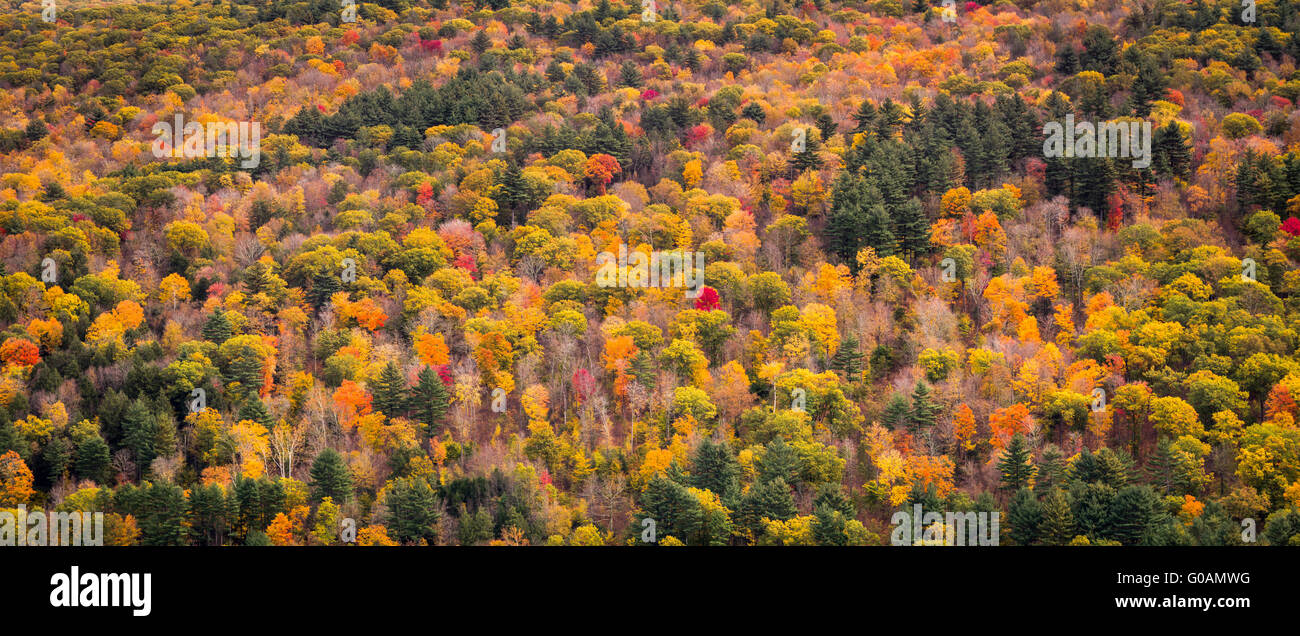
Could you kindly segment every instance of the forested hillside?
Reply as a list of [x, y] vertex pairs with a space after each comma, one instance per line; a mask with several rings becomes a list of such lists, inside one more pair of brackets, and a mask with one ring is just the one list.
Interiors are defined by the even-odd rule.
[[1299, 0], [970, 1], [602, 0], [56, 2], [26, 2], [0, 16], [0, 509], [104, 511], [106, 543], [118, 545], [890, 545], [899, 511], [999, 513], [1001, 545], [1300, 545], [1300, 14]]

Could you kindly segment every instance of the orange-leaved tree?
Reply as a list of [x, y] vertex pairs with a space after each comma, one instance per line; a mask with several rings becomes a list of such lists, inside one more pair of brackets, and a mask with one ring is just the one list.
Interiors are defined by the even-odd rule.
[[621, 166], [615, 157], [607, 154], [597, 153], [589, 157], [584, 167], [584, 175], [591, 183], [595, 185], [600, 195], [604, 195], [608, 184], [612, 181], [614, 177], [621, 173]]

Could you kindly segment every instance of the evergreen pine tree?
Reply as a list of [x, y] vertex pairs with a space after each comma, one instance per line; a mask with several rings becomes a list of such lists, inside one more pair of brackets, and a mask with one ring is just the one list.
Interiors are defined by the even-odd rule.
[[795, 153], [790, 160], [789, 171], [792, 176], [800, 174], [807, 170], [815, 170], [820, 168], [823, 164], [822, 160], [818, 154], [821, 145], [816, 136], [810, 135], [806, 138], [806, 142], [803, 150]]
[[1091, 540], [1108, 539], [1112, 538], [1113, 522], [1112, 507], [1117, 493], [1116, 489], [1103, 483], [1097, 482], [1086, 484], [1076, 482], [1072, 485], [1073, 511], [1077, 533], [1086, 536]]
[[1042, 153], [1042, 130], [1040, 122], [1023, 97], [1017, 96], [999, 96], [995, 104], [998, 116], [1008, 132], [1009, 148], [1009, 159], [1014, 162], [1033, 157], [1040, 157]]
[[[875, 200], [874, 195], [878, 195], [896, 223], [900, 215], [900, 210], [908, 201], [914, 185], [915, 177], [905, 163], [907, 149], [901, 142], [891, 139], [883, 142], [866, 144], [864, 147], [869, 149], [864, 165], [865, 169], [871, 176], [868, 182], [867, 201]], [[874, 185], [875, 193], [870, 187]], [[895, 235], [899, 232], [895, 227]]]
[[784, 521], [794, 517], [798, 514], [795, 500], [788, 484], [784, 479], [778, 477], [772, 479], [755, 483], [742, 498], [737, 509], [737, 520], [739, 524], [752, 530], [755, 535], [761, 534], [763, 529], [761, 520], [765, 518], [778, 521]]
[[485, 507], [478, 507], [473, 514], [469, 513], [464, 504], [462, 504], [458, 528], [458, 540], [460, 545], [465, 546], [478, 545], [493, 539], [493, 520], [491, 515]]
[[1073, 463], [1071, 467], [1074, 479], [1085, 484], [1099, 482], [1107, 485], [1114, 489], [1118, 489], [1128, 485], [1131, 480], [1133, 466], [1133, 462], [1126, 452], [1117, 453], [1108, 448], [1104, 447], [1094, 453], [1086, 448]]
[[800, 462], [797, 452], [794, 448], [786, 444], [784, 438], [778, 436], [766, 445], [764, 453], [757, 463], [759, 480], [766, 481], [779, 478], [793, 484], [798, 478]]
[[852, 132], [859, 133], [874, 131], [877, 117], [877, 109], [871, 101], [864, 100], [856, 113], [852, 116], [857, 124]]
[[633, 527], [639, 531], [645, 518], [653, 519], [656, 525], [656, 533], [658, 541], [670, 536], [687, 543], [695, 529], [699, 526], [701, 517], [699, 502], [685, 487], [661, 473], [650, 480], [640, 498], [640, 510]]
[[429, 367], [425, 367], [417, 377], [417, 384], [412, 388], [410, 396], [410, 403], [416, 419], [425, 426], [426, 438], [431, 438], [440, 432], [443, 420], [450, 407], [450, 394], [438, 373]]
[[730, 508], [734, 508], [735, 501], [740, 493], [739, 479], [740, 475], [740, 467], [726, 442], [716, 443], [706, 438], [698, 446], [692, 458], [691, 466], [692, 480], [694, 487], [711, 491], [719, 497], [723, 504]]
[[215, 484], [205, 486], [199, 485], [191, 488], [187, 513], [190, 540], [195, 545], [206, 546], [223, 544], [222, 538], [226, 530], [226, 510], [225, 499], [221, 487]]
[[265, 528], [272, 523], [277, 514], [289, 512], [287, 504], [288, 495], [282, 482], [278, 479], [272, 480], [264, 476], [258, 480], [258, 488], [261, 507], [258, 513], [260, 527]]
[[863, 243], [873, 248], [878, 256], [889, 256], [895, 254], [897, 243], [886, 208], [882, 205], [877, 204], [868, 206], [863, 219], [862, 234]]
[[393, 361], [389, 361], [383, 368], [371, 387], [372, 391], [374, 408], [390, 418], [403, 417], [408, 409], [409, 387], [404, 376]]
[[33, 117], [28, 123], [24, 130], [24, 137], [28, 144], [32, 144], [48, 135], [48, 128], [45, 122], [40, 117]]
[[891, 138], [897, 131], [903, 122], [903, 118], [904, 114], [902, 108], [890, 98], [886, 98], [882, 104], [876, 118], [876, 132], [883, 138]]
[[1176, 482], [1175, 471], [1176, 463], [1169, 440], [1162, 437], [1157, 444], [1155, 451], [1147, 457], [1146, 474], [1148, 482], [1162, 494], [1173, 494]]
[[640, 351], [631, 359], [631, 374], [639, 384], [648, 389], [654, 388], [656, 382], [656, 371], [653, 356], [647, 351]]
[[496, 200], [500, 210], [500, 223], [507, 224], [512, 228], [518, 226], [518, 212], [526, 205], [528, 198], [525, 181], [519, 166], [516, 162], [510, 161], [501, 177], [500, 186]]
[[269, 428], [274, 422], [271, 414], [262, 400], [254, 396], [244, 402], [237, 414], [237, 421], [253, 421]]
[[1058, 546], [1069, 544], [1075, 535], [1075, 524], [1072, 512], [1071, 503], [1066, 492], [1059, 488], [1053, 488], [1042, 501], [1042, 518], [1038, 535], [1044, 544]]
[[237, 476], [233, 493], [233, 506], [235, 523], [232, 529], [232, 535], [246, 542], [251, 533], [263, 530], [264, 526], [260, 525], [260, 511], [262, 507], [259, 486], [256, 480]]
[[1013, 149], [1012, 131], [1005, 125], [1000, 117], [996, 117], [988, 106], [976, 107], [980, 117], [987, 117], [986, 124], [980, 135], [980, 143], [977, 147], [979, 168], [978, 174], [980, 184], [986, 186], [999, 184], [1009, 168], [1009, 159]]
[[1086, 28], [1083, 40], [1084, 49], [1079, 58], [1081, 69], [1095, 71], [1105, 76], [1114, 74], [1118, 59], [1119, 46], [1114, 36], [1106, 26], [1094, 23]]
[[821, 546], [845, 546], [849, 542], [846, 530], [847, 521], [842, 513], [827, 506], [820, 506], [815, 511], [811, 526], [814, 541]]
[[222, 503], [222, 508], [221, 512], [225, 521], [225, 532], [227, 537], [234, 538], [236, 525], [240, 511], [238, 501], [237, 495], [233, 488], [223, 488], [224, 497]]
[[846, 171], [838, 176], [832, 188], [832, 202], [826, 229], [828, 247], [856, 271], [856, 256], [862, 241], [863, 230], [866, 224], [866, 202], [864, 198], [864, 189], [860, 178]]
[[881, 417], [882, 421], [889, 430], [912, 429], [912, 410], [906, 398], [901, 394], [895, 393], [886, 405]]
[[229, 389], [233, 384], [238, 383], [237, 390], [231, 390], [232, 396], [235, 400], [240, 400], [246, 397], [257, 395], [256, 390], [262, 384], [263, 361], [258, 353], [247, 346], [240, 354], [233, 357], [226, 366], [222, 375]]
[[325, 196], [325, 203], [332, 205], [336, 205], [343, 203], [343, 199], [347, 199], [347, 179], [337, 179], [329, 190], [329, 194]]
[[1110, 118], [1114, 110], [1111, 104], [1109, 92], [1104, 87], [1094, 84], [1090, 84], [1085, 86], [1078, 100], [1079, 111], [1085, 116], [1100, 120]]
[[[1044, 180], [1044, 184], [1050, 195], [1064, 195], [1068, 198], [1073, 196], [1074, 189], [1072, 181], [1073, 173], [1068, 159], [1064, 157], [1047, 157]], [[1070, 113], [1070, 106], [1064, 97], [1056, 91], [1052, 91], [1044, 103], [1048, 113], [1048, 119], [1064, 126], [1065, 116]], [[1074, 204], [1071, 199], [1071, 212]]]
[[703, 63], [701, 55], [697, 49], [693, 46], [686, 49], [683, 61], [683, 66], [693, 71], [698, 71], [701, 67]]
[[1059, 448], [1054, 444], [1047, 444], [1042, 451], [1042, 460], [1038, 466], [1037, 477], [1035, 488], [1042, 490], [1060, 485], [1065, 485], [1067, 478], [1067, 472], [1063, 456]]
[[1176, 122], [1172, 121], [1157, 129], [1153, 136], [1153, 166], [1157, 173], [1174, 177], [1185, 178], [1189, 175], [1191, 163], [1191, 153], [1184, 135]]
[[1080, 69], [1078, 52], [1070, 44], [1064, 44], [1057, 49], [1055, 69], [1057, 74], [1063, 77], [1069, 77], [1078, 73]]
[[820, 112], [815, 119], [815, 124], [821, 135], [820, 139], [829, 140], [837, 132], [838, 125], [828, 112]]
[[[243, 281], [250, 294], [263, 293], [269, 291], [273, 284], [272, 279], [273, 273], [270, 268], [266, 263], [259, 261], [245, 269], [242, 276]], [[270, 214], [283, 215], [283, 210], [278, 209]]]
[[138, 475], [143, 475], [156, 455], [156, 448], [157, 426], [156, 420], [142, 399], [138, 399], [130, 404], [123, 422], [124, 446], [133, 452]]
[[1038, 540], [1041, 526], [1044, 520], [1043, 506], [1031, 490], [1026, 488], [1021, 488], [1008, 506], [1008, 520], [1011, 526], [1010, 537], [1017, 545], [1026, 546], [1031, 545]]
[[26, 452], [29, 447], [22, 439], [9, 418], [8, 413], [4, 411], [0, 411], [0, 455], [12, 450], [22, 456]]
[[311, 286], [306, 295], [306, 299], [317, 312], [328, 303], [333, 295], [343, 289], [337, 273], [330, 271], [324, 271], [315, 275], [312, 279]]
[[1073, 165], [1073, 178], [1075, 189], [1075, 196], [1071, 201], [1091, 210], [1102, 222], [1107, 218], [1109, 197], [1116, 189], [1117, 170], [1112, 160], [1105, 157], [1095, 157], [1085, 160], [1074, 160]]
[[1248, 150], [1238, 165], [1234, 180], [1234, 184], [1236, 191], [1236, 200], [1239, 207], [1244, 210], [1250, 210], [1256, 206], [1266, 206], [1266, 193], [1269, 183], [1265, 172], [1256, 160], [1253, 150]]
[[160, 398], [153, 408], [156, 429], [155, 438], [155, 448], [157, 456], [165, 457], [173, 455], [177, 452], [177, 429], [176, 422], [168, 402]]
[[544, 74], [547, 80], [554, 83], [562, 83], [568, 74], [564, 69], [560, 60], [553, 58], [546, 68]]
[[186, 545], [187, 532], [184, 524], [187, 507], [185, 498], [180, 487], [171, 484], [155, 483], [148, 487], [144, 508], [139, 518], [140, 544], [147, 546], [173, 546]]
[[72, 459], [72, 450], [69, 443], [63, 438], [55, 436], [51, 438], [42, 452], [41, 456], [46, 468], [47, 479], [52, 484], [57, 483], [66, 474]]
[[489, 38], [484, 30], [479, 30], [471, 40], [470, 45], [475, 54], [480, 56], [490, 48], [492, 44], [491, 39]]
[[854, 334], [849, 334], [841, 344], [830, 362], [830, 368], [841, 373], [851, 381], [856, 381], [861, 378], [863, 353], [859, 349], [859, 342]]
[[854, 518], [856, 514], [855, 506], [844, 493], [843, 485], [836, 483], [825, 483], [818, 486], [818, 493], [813, 503], [813, 509], [825, 506], [840, 512], [847, 518]]
[[327, 143], [339, 138], [353, 139], [361, 125], [361, 121], [356, 112], [351, 110], [341, 109], [333, 115], [322, 119], [322, 132], [321, 137]]
[[79, 479], [88, 479], [102, 485], [107, 485], [110, 474], [109, 470], [111, 465], [110, 448], [103, 438], [96, 435], [82, 440], [77, 446], [75, 461], [75, 471]]
[[616, 158], [621, 166], [628, 164], [628, 159], [632, 144], [623, 126], [615, 120], [612, 109], [607, 107], [602, 109], [598, 117], [597, 124], [590, 136], [586, 138], [583, 150], [589, 154], [602, 153], [608, 154]]
[[231, 337], [233, 333], [231, 324], [223, 311], [217, 311], [207, 319], [202, 330], [202, 335], [205, 340], [218, 344], [222, 344]]
[[1029, 486], [1036, 473], [1036, 469], [1032, 462], [1032, 454], [1023, 435], [1018, 432], [1012, 439], [1006, 448], [1001, 459], [998, 464], [998, 468], [1001, 473], [1001, 483], [1003, 488], [1013, 491]]
[[1138, 117], [1145, 118], [1150, 114], [1152, 101], [1163, 99], [1168, 84], [1167, 75], [1159, 66], [1158, 62], [1152, 56], [1144, 55], [1137, 64], [1138, 70], [1137, 76], [1133, 84], [1132, 92], [1130, 100], [1134, 114]]
[[325, 144], [332, 140], [327, 138], [325, 130], [325, 117], [314, 105], [308, 105], [300, 108], [290, 120], [284, 125], [283, 132], [289, 135], [295, 135], [305, 144], [315, 146]]
[[332, 498], [334, 502], [341, 504], [350, 500], [353, 493], [353, 484], [352, 477], [341, 455], [333, 449], [328, 447], [321, 451], [314, 461], [310, 472], [311, 480], [310, 484], [313, 500], [318, 501], [327, 496]]
[[901, 251], [914, 258], [924, 255], [930, 249], [931, 225], [918, 200], [914, 198], [909, 200], [897, 210], [896, 219], [897, 235]]
[[1247, 81], [1254, 81], [1255, 72], [1262, 66], [1262, 61], [1259, 56], [1255, 54], [1253, 50], [1249, 48], [1243, 47], [1239, 51], [1232, 59], [1229, 64], [1235, 68], [1246, 72]]
[[933, 401], [931, 389], [924, 381], [920, 381], [915, 386], [911, 397], [912, 403], [910, 423], [910, 429], [915, 435], [928, 436], [936, 423], [939, 415], [943, 410], [942, 406]]
[[440, 517], [437, 496], [434, 490], [424, 478], [400, 478], [392, 482], [385, 497], [384, 502], [390, 516], [388, 526], [394, 533], [394, 538], [401, 543], [417, 543], [422, 540], [432, 544], [438, 539], [438, 524]]
[[920, 96], [916, 93], [912, 93], [909, 97], [908, 109], [911, 113], [906, 127], [912, 132], [920, 132], [929, 124], [928, 117], [928, 111]]
[[1147, 543], [1152, 533], [1169, 514], [1164, 511], [1161, 497], [1149, 486], [1143, 485], [1139, 486], [1135, 485], [1124, 488], [1117, 493], [1111, 507], [1110, 537], [1126, 545], [1138, 545]]
[[643, 84], [643, 79], [641, 71], [633, 61], [629, 60], [623, 63], [620, 68], [620, 85], [635, 88], [640, 88]]

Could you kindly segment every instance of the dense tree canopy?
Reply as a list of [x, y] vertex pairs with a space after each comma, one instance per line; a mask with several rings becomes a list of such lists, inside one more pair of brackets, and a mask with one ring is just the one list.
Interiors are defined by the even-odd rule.
[[[905, 508], [1002, 513], [1003, 542], [1039, 544], [1240, 544], [1242, 519], [1261, 522], [1260, 542], [1294, 544], [1300, 515], [1300, 148], [1300, 4], [1260, 0], [1257, 21], [1243, 24], [1230, 0], [963, 3], [951, 24], [937, 2], [671, 2], [648, 13], [638, 2], [392, 1], [358, 3], [353, 23], [330, 1], [59, 6], [56, 22], [16, 9], [0, 18], [0, 508], [103, 510], [114, 542], [146, 545], [339, 544], [348, 519], [360, 544], [860, 545], [889, 543], [891, 512]], [[1049, 124], [1069, 121], [1150, 125], [1149, 158], [1048, 153]], [[156, 130], [180, 119], [205, 132], [256, 123], [256, 160], [214, 152], [158, 153]], [[626, 270], [604, 285], [600, 271], [642, 262], [693, 267], [639, 286]]]

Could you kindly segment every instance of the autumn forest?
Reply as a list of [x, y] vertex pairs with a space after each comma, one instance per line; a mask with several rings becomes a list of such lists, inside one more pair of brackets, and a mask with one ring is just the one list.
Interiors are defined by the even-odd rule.
[[4, 10], [0, 27], [0, 512], [102, 512], [105, 545], [492, 546], [877, 546], [952, 543], [952, 527], [897, 521], [917, 510], [996, 520], [995, 545], [1300, 546], [1300, 0], [576, 0], [147, 0], [136, 2], [35, 0]]

